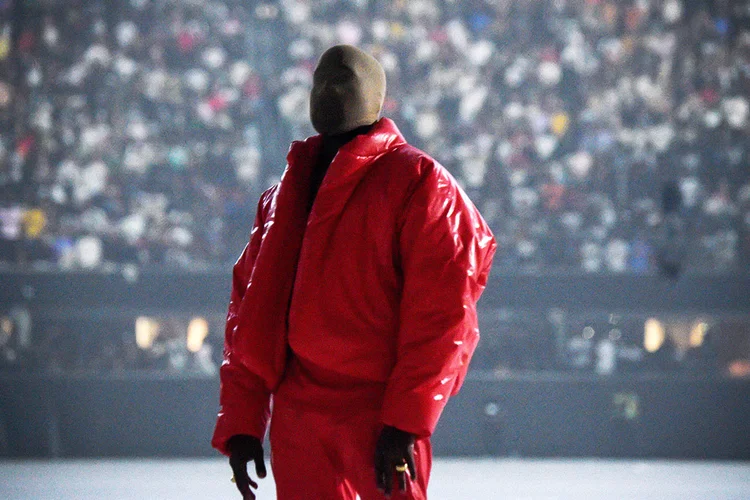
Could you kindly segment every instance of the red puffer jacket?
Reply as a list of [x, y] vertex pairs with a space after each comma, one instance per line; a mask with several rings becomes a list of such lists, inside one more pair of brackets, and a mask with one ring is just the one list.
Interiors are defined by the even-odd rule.
[[475, 305], [486, 285], [497, 243], [479, 212], [447, 171], [426, 154], [407, 144], [391, 119], [383, 118], [365, 135], [358, 136], [341, 148], [328, 169], [308, 219], [305, 206], [310, 176], [320, 145], [319, 135], [292, 144], [287, 160], [289, 164], [280, 182], [262, 195], [249, 243], [234, 267], [232, 293], [226, 327], [225, 360], [221, 368], [221, 407], [212, 445], [224, 453], [226, 440], [234, 434], [264, 435], [270, 411], [270, 398], [283, 379], [290, 349], [301, 363], [344, 378], [382, 386], [381, 422], [421, 436], [430, 436], [449, 397], [459, 390], [479, 338]]

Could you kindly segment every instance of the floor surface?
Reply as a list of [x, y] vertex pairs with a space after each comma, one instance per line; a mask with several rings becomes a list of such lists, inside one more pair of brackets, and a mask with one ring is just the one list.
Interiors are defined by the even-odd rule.
[[[481, 459], [437, 459], [434, 465], [429, 491], [431, 500], [472, 500], [495, 499], [530, 500], [587, 500], [592, 499], [621, 500], [750, 500], [750, 462], [695, 462], [661, 461]], [[231, 472], [226, 462], [220, 459], [187, 459], [145, 460], [67, 460], [45, 461], [0, 461], [0, 500], [29, 499], [82, 500], [86, 499], [131, 500], [240, 499], [230, 480]], [[258, 500], [275, 499], [273, 482], [270, 476], [261, 482]]]

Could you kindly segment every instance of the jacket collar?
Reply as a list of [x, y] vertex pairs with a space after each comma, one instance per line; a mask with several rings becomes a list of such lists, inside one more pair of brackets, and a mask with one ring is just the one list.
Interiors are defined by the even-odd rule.
[[[339, 154], [345, 154], [352, 157], [364, 159], [376, 157], [395, 147], [406, 143], [405, 139], [391, 119], [383, 117], [377, 121], [368, 133], [356, 136], [339, 150]], [[297, 163], [301, 158], [316, 158], [322, 139], [321, 135], [314, 135], [302, 141], [293, 141], [286, 159], [290, 165]]]

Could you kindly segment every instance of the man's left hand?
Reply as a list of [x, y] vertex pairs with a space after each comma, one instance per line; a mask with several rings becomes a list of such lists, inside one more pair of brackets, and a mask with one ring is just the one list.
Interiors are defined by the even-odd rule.
[[415, 436], [409, 433], [391, 426], [386, 425], [381, 432], [376, 445], [375, 460], [375, 467], [377, 487], [389, 497], [392, 492], [394, 473], [398, 479], [400, 491], [405, 492], [407, 488], [407, 470], [412, 481], [417, 480], [416, 470], [414, 458], [414, 452]]

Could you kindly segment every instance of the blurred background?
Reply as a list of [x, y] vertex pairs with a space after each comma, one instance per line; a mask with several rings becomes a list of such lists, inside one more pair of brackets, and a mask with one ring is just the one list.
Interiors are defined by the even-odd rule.
[[737, 0], [466, 0], [277, 0], [0, 0], [0, 457], [213, 456], [209, 441], [218, 405], [218, 377], [232, 265], [248, 239], [259, 194], [280, 178], [289, 142], [312, 134], [307, 109], [313, 69], [321, 52], [335, 43], [356, 44], [379, 58], [389, 78], [385, 110], [412, 144], [429, 152], [454, 174], [488, 221], [500, 243], [491, 278], [479, 307], [482, 338], [463, 392], [449, 404], [434, 440], [436, 454], [528, 457], [603, 457], [750, 458], [750, 4]]

